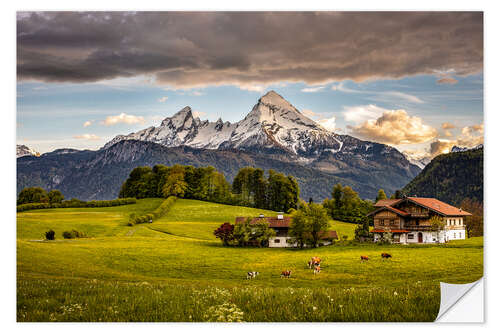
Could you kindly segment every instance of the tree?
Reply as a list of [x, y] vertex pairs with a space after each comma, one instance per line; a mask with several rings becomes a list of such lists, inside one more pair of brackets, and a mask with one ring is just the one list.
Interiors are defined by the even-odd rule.
[[484, 212], [483, 207], [483, 203], [470, 198], [466, 198], [460, 203], [460, 207], [464, 210], [472, 214], [472, 216], [466, 216], [464, 222], [467, 234], [467, 237], [475, 237], [483, 235], [484, 221], [483, 223], [484, 217], [483, 219]]
[[342, 205], [341, 201], [342, 195], [342, 186], [339, 182], [338, 184], [334, 185], [332, 192], [332, 199], [334, 200], [334, 204], [336, 209], [340, 209], [341, 205]]
[[357, 226], [355, 230], [355, 240], [360, 241], [358, 242], [363, 242], [367, 240], [372, 238], [372, 234], [369, 231], [369, 221], [367, 218], [365, 221]]
[[436, 241], [438, 244], [439, 240], [439, 236], [441, 232], [445, 229], [446, 224], [443, 218], [439, 216], [435, 215], [434, 216], [433, 215], [429, 221], [430, 223], [430, 228], [436, 235]]
[[308, 226], [308, 221], [303, 209], [299, 209], [294, 211], [292, 215], [292, 220], [288, 234], [291, 238], [289, 242], [293, 244], [297, 244], [299, 248], [303, 248], [306, 242], [306, 238]]
[[56, 203], [60, 203], [64, 200], [64, 196], [62, 194], [59, 190], [51, 190], [48, 194], [48, 198], [50, 203], [52, 204]]
[[214, 232], [215, 237], [221, 239], [222, 242], [224, 246], [229, 246], [230, 242], [234, 240], [234, 225], [231, 224], [226, 222], [227, 223], [224, 223], [217, 229]]
[[184, 179], [184, 168], [179, 165], [174, 165], [170, 170], [165, 183], [162, 189], [162, 193], [165, 198], [170, 196], [174, 196], [182, 198], [183, 197], [188, 186]]
[[310, 237], [309, 242], [312, 247], [317, 247], [319, 243], [321, 233], [326, 232], [329, 226], [328, 217], [326, 211], [321, 205], [312, 203], [307, 206], [305, 213], [308, 221], [307, 228], [310, 233]]
[[18, 196], [17, 205], [19, 205], [29, 203], [38, 203], [49, 202], [49, 198], [46, 191], [43, 188], [39, 187], [28, 187], [30, 188], [25, 188], [20, 192]]
[[375, 202], [377, 202], [381, 200], [387, 199], [387, 197], [383, 189], [379, 189], [377, 196], [375, 200]]
[[235, 240], [239, 246], [246, 246], [251, 245], [266, 246], [268, 243], [270, 238], [276, 235], [274, 230], [270, 228], [267, 222], [263, 222], [251, 223], [251, 219], [249, 218], [242, 223], [238, 223], [235, 227], [233, 232]]

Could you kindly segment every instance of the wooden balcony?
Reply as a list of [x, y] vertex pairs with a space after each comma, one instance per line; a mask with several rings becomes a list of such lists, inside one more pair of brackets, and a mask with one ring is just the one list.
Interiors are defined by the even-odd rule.
[[405, 224], [404, 229], [411, 231], [431, 231], [431, 226], [424, 226], [410, 225], [406, 225]]
[[422, 213], [412, 212], [410, 213], [411, 217], [422, 218], [427, 218], [429, 217], [429, 213]]

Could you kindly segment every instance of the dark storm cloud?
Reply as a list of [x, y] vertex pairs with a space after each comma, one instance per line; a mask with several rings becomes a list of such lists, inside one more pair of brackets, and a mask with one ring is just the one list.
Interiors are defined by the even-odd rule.
[[465, 13], [385, 12], [361, 13], [352, 12], [288, 13], [284, 12], [206, 13], [158, 13], [51, 12], [47, 13], [19, 13], [17, 21], [18, 78], [62, 82], [92, 82], [100, 80], [141, 75], [155, 75], [158, 83], [181, 88], [210, 85], [236, 84], [241, 86], [286, 81], [302, 81], [311, 84], [348, 79], [359, 81], [376, 78], [396, 78], [419, 74], [431, 74], [452, 69], [455, 75], [462, 76], [483, 71], [483, 15], [479, 12]]

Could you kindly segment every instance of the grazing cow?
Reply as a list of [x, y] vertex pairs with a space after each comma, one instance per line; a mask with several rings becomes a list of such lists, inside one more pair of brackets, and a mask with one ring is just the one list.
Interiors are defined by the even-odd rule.
[[247, 279], [254, 279], [259, 273], [260, 272], [247, 272]]
[[369, 257], [367, 256], [363, 256], [363, 255], [359, 258], [361, 258], [361, 261], [368, 261], [369, 259]]
[[315, 274], [319, 274], [321, 271], [320, 265], [318, 264], [319, 265], [315, 265], [314, 268], [313, 273]]
[[308, 266], [310, 269], [314, 268], [314, 266], [320, 265], [321, 261], [322, 260], [318, 257], [312, 257], [310, 261], [308, 262]]
[[392, 255], [388, 253], [382, 253], [381, 256], [384, 260], [385, 259], [392, 258]]
[[290, 278], [291, 274], [291, 270], [284, 270], [286, 271], [282, 271], [280, 277], [281, 278]]

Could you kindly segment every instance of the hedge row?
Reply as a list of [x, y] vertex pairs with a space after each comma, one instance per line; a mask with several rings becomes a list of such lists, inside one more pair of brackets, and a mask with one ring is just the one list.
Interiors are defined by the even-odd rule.
[[174, 196], [170, 196], [159, 205], [153, 212], [143, 215], [136, 217], [133, 215], [131, 215], [128, 225], [132, 226], [136, 224], [147, 223], [151, 223], [155, 220], [165, 215], [171, 208], [178, 198]]
[[82, 208], [105, 207], [118, 206], [122, 205], [135, 204], [137, 200], [134, 198], [120, 198], [120, 199], [97, 201], [91, 201], [87, 202], [76, 199], [67, 200], [60, 203], [52, 203], [54, 204], [46, 203], [31, 203], [19, 205], [17, 207], [17, 212], [20, 212], [37, 209], [60, 208]]

